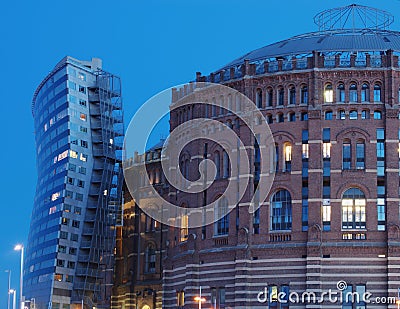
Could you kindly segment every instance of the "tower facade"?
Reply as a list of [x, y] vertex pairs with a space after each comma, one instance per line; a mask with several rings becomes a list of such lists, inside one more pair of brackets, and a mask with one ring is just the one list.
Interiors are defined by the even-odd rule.
[[[275, 145], [275, 179], [266, 199], [258, 201], [260, 208], [255, 212], [249, 211], [252, 194], [246, 194], [228, 215], [203, 228], [172, 228], [168, 234], [166, 257], [163, 264], [163, 308], [197, 308], [200, 290], [204, 299], [203, 307], [211, 308], [344, 308], [396, 308], [395, 300], [400, 282], [399, 264], [400, 258], [399, 168], [400, 32], [387, 30], [393, 17], [374, 9], [352, 5], [348, 7], [327, 11], [315, 17], [320, 31], [301, 35], [269, 45], [251, 52], [208, 75], [197, 74], [197, 82], [219, 83], [237, 90], [253, 100], [271, 129]], [[220, 102], [225, 108], [214, 108], [206, 104], [195, 104], [189, 108], [178, 104], [187, 94], [187, 89], [174, 90], [170, 117], [171, 131], [195, 118], [210, 118], [225, 124], [242, 139], [249, 153], [252, 179], [250, 187], [257, 188], [260, 175], [260, 149], [266, 143], [252, 136], [242, 120], [242, 102], [232, 97], [211, 94], [204, 102]], [[198, 179], [198, 158], [207, 158], [214, 162], [217, 171], [214, 184], [201, 196], [178, 191], [170, 184], [167, 199], [173, 197], [175, 204], [191, 208], [209, 204], [223, 195], [227, 185], [231, 180], [229, 170], [225, 170], [225, 157], [222, 146], [208, 141], [193, 141], [186, 146], [184, 156], [178, 161], [188, 165], [187, 179]], [[336, 291], [338, 296], [356, 292], [361, 296], [371, 292], [370, 304], [361, 298], [353, 301], [332, 301], [322, 295], [330, 290]], [[211, 136], [221, 129], [216, 125], [204, 131]], [[290, 292], [300, 296], [299, 300], [289, 301]], [[316, 294], [314, 299], [301, 298], [304, 293]], [[363, 24], [357, 29], [355, 17], [361, 17]], [[348, 29], [346, 20], [352, 20]], [[378, 23], [368, 25], [371, 20]]]
[[118, 77], [102, 70], [102, 60], [94, 58], [90, 61], [82, 61], [69, 57], [64, 57], [41, 83], [34, 94], [32, 108], [34, 118], [37, 158], [38, 180], [32, 215], [24, 268], [24, 299], [35, 299], [37, 309], [56, 309], [79, 308], [84, 304], [85, 308], [109, 308], [110, 302], [115, 234], [115, 227], [121, 220], [122, 175], [121, 170], [122, 148], [124, 130], [122, 108], [121, 83]]

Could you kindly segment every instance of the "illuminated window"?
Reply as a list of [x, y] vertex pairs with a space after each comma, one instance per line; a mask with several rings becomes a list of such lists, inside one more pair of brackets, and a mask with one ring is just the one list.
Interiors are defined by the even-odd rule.
[[187, 240], [188, 238], [189, 231], [188, 228], [188, 215], [182, 215], [180, 219], [180, 241], [182, 242]]
[[[339, 84], [337, 88], [337, 101], [342, 103], [345, 102], [345, 89], [344, 84]], [[333, 103], [333, 98], [332, 101]]]
[[366, 83], [365, 82], [362, 86], [361, 91], [361, 101], [364, 102], [369, 102], [370, 100], [370, 94], [369, 85]]
[[360, 189], [356, 188], [351, 188], [346, 191], [343, 195], [342, 200], [342, 229], [364, 229], [366, 226], [366, 201], [364, 193]]
[[87, 121], [87, 115], [83, 113], [80, 113], [80, 118], [79, 116], [80, 120], [85, 121]]
[[178, 291], [177, 294], [177, 306], [179, 307], [183, 307], [185, 304], [185, 295], [184, 291]]
[[290, 172], [291, 170], [292, 152], [292, 145], [289, 143], [285, 143], [283, 148], [284, 150], [284, 154], [285, 168], [285, 172]]
[[324, 143], [323, 144], [323, 158], [330, 158], [331, 154], [331, 144], [330, 142], [326, 142]]
[[344, 120], [346, 119], [346, 115], [344, 110], [339, 110], [337, 114], [337, 119]]
[[55, 201], [56, 200], [61, 196], [60, 192], [57, 192], [53, 193], [51, 197], [51, 201]]
[[78, 79], [83, 80], [81, 81], [86, 81], [86, 74], [82, 73], [83, 72], [78, 72]]
[[327, 84], [325, 87], [324, 92], [324, 102], [327, 103], [333, 103], [333, 89], [331, 84]]
[[291, 230], [292, 226], [292, 202], [290, 193], [286, 190], [278, 190], [273, 196], [271, 200], [271, 216], [270, 227], [272, 231], [285, 230]]
[[63, 274], [59, 274], [58, 273], [54, 274], [54, 280], [57, 281], [62, 282], [63, 280]]
[[80, 156], [80, 160], [84, 162], [86, 162], [88, 158], [88, 155], [86, 154], [81, 153]]
[[309, 144], [302, 144], [302, 158], [304, 159], [308, 159], [309, 157]]
[[70, 157], [75, 159], [78, 158], [78, 153], [76, 151], [72, 150], [70, 150]]
[[358, 100], [357, 85], [354, 83], [353, 82], [350, 86], [349, 91], [349, 101], [352, 102], [357, 102]]
[[328, 205], [322, 205], [322, 217], [324, 230], [330, 230], [331, 214], [331, 205], [326, 204]]
[[57, 210], [57, 208], [58, 207], [54, 206], [50, 208], [49, 211], [49, 215], [50, 215], [56, 212]]

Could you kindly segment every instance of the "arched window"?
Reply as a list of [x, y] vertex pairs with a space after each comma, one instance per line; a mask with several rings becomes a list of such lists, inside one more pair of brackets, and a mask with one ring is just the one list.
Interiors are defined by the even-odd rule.
[[217, 115], [217, 110], [216, 101], [214, 97], [212, 100], [212, 107], [211, 105], [212, 113], [212, 117], [216, 117]]
[[358, 117], [358, 112], [355, 110], [353, 110], [349, 112], [349, 119], [352, 120], [356, 120]]
[[308, 104], [308, 87], [305, 85], [304, 84], [301, 88], [301, 104]]
[[232, 113], [233, 109], [232, 111], [232, 96], [230, 93], [228, 96], [227, 105], [228, 113]]
[[214, 162], [216, 170], [216, 174], [215, 178], [218, 179], [220, 178], [220, 155], [218, 151], [217, 150], [214, 154]]
[[267, 93], [267, 106], [271, 107], [272, 105], [273, 107], [273, 90], [272, 88], [268, 88]]
[[[186, 214], [182, 214], [180, 218], [180, 233], [179, 238], [181, 242], [187, 241], [189, 232], [189, 227], [188, 218], [189, 220], [188, 214], [184, 213]], [[182, 205], [181, 208], [186, 208], [186, 205]]]
[[289, 91], [289, 104], [293, 105], [296, 104], [296, 88], [294, 86], [290, 86]]
[[262, 91], [261, 89], [257, 89], [256, 92], [256, 104], [258, 108], [262, 108], [263, 107], [262, 104], [263, 106], [262, 97]]
[[365, 144], [364, 140], [358, 140], [356, 144], [356, 169], [360, 170], [364, 170], [365, 168]]
[[379, 84], [375, 84], [374, 87], [374, 102], [381, 102], [381, 86]]
[[339, 102], [343, 102], [341, 103], [345, 102], [345, 90], [344, 83], [343, 85], [342, 83], [337, 86], [337, 101]]
[[155, 247], [153, 244], [149, 244], [146, 248], [145, 253], [145, 272], [148, 273], [155, 273], [156, 265], [156, 254]]
[[230, 175], [230, 166], [228, 153], [224, 150], [223, 153], [223, 178], [228, 178]]
[[346, 118], [345, 111], [343, 110], [339, 110], [337, 114], [337, 119], [344, 120]]
[[279, 87], [278, 90], [278, 96], [277, 105], [280, 106], [284, 105], [284, 89], [283, 87]]
[[273, 122], [273, 116], [270, 114], [268, 114], [267, 117], [267, 122], [268, 124], [272, 124]]
[[296, 120], [296, 114], [294, 112], [290, 112], [288, 115], [288, 121], [291, 122], [295, 122]]
[[357, 85], [354, 83], [352, 83], [349, 88], [349, 101], [352, 102], [357, 102], [358, 100]]
[[214, 230], [214, 235], [218, 236], [223, 235], [228, 235], [229, 231], [229, 211], [227, 199], [225, 197], [221, 197], [217, 203], [216, 202], [214, 213], [215, 217]]
[[239, 112], [241, 109], [241, 103], [240, 96], [238, 95], [237, 94], [235, 100], [236, 102], [235, 104], [236, 112]]
[[356, 188], [350, 188], [343, 194], [342, 201], [342, 229], [366, 229], [366, 199], [364, 193], [360, 189]]
[[308, 121], [308, 113], [306, 112], [301, 112], [301, 118], [300, 116], [301, 121]]
[[283, 113], [278, 113], [277, 116], [277, 122], [280, 123], [284, 122], [284, 117]]
[[382, 119], [382, 112], [380, 111], [374, 111], [374, 119], [378, 120]]
[[333, 89], [331, 84], [327, 84], [325, 85], [324, 94], [324, 102], [327, 103], [333, 103]]
[[370, 94], [369, 85], [366, 83], [365, 82], [362, 86], [361, 93], [361, 101], [364, 102], [369, 102], [370, 100]]
[[207, 100], [206, 99], [204, 106], [204, 117], [207, 118], [209, 117], [209, 105]]
[[332, 120], [333, 116], [333, 112], [331, 111], [326, 111], [325, 114], [325, 120]]
[[285, 165], [284, 170], [285, 172], [289, 172], [291, 171], [292, 159], [292, 146], [288, 141], [286, 144], [285, 142], [283, 149], [284, 153], [283, 153]]
[[343, 141], [342, 150], [342, 169], [345, 170], [350, 170], [351, 168], [352, 158], [351, 141], [349, 140], [345, 140]]
[[361, 119], [365, 120], [366, 119], [370, 119], [370, 111], [368, 110], [363, 110], [361, 114]]
[[292, 226], [292, 202], [290, 193], [286, 190], [280, 190], [275, 193], [271, 199], [271, 225], [270, 227], [272, 231], [287, 230], [291, 230]]

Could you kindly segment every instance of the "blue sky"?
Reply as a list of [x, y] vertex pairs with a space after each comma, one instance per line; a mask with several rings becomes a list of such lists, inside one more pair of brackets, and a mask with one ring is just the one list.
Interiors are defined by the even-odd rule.
[[[312, 18], [321, 10], [351, 4], [353, 1], [317, 1], [313, 0], [293, 1], [268, 1], [208, 0], [196, 1], [154, 0], [138, 1], [127, 0], [107, 1], [103, 0], [67, 1], [23, 1], [5, 1], [0, 11], [1, 65], [2, 112], [0, 118], [3, 146], [0, 153], [2, 165], [1, 189], [3, 214], [0, 219], [0, 308], [6, 308], [7, 288], [7, 276], [4, 269], [13, 269], [12, 286], [18, 287], [19, 254], [13, 251], [14, 244], [26, 241], [36, 182], [34, 132], [31, 111], [31, 99], [36, 86], [58, 61], [67, 54], [79, 59], [102, 58], [105, 69], [122, 77], [126, 124], [139, 106], [156, 93], [166, 88], [193, 80], [197, 71], [207, 74], [249, 51], [297, 34], [317, 30]], [[400, 0], [372, 1], [358, 0], [359, 4], [377, 6], [390, 12], [399, 18], [391, 28], [400, 30]]]

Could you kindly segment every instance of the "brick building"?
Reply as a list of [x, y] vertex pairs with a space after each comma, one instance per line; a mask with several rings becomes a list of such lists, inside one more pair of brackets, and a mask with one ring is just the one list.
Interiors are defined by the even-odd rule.
[[[400, 119], [399, 114], [400, 92], [400, 33], [386, 29], [392, 21], [391, 14], [366, 7], [352, 5], [320, 13], [315, 19], [320, 28], [318, 32], [300, 35], [253, 51], [205, 77], [197, 72], [196, 81], [218, 83], [236, 89], [254, 101], [268, 123], [274, 137], [275, 159], [275, 179], [266, 199], [258, 201], [260, 208], [254, 212], [249, 211], [252, 192], [258, 185], [260, 160], [258, 154], [264, 143], [251, 135], [241, 119], [241, 101], [226, 97], [209, 97], [207, 102], [220, 101], [226, 108], [217, 109], [205, 104], [182, 106], [178, 104], [192, 89], [177, 89], [173, 91], [170, 118], [171, 132], [190, 119], [210, 118], [226, 124], [242, 139], [250, 157], [252, 182], [235, 209], [212, 224], [192, 229], [181, 217], [182, 228], [171, 228], [160, 245], [165, 247], [162, 262], [162, 308], [198, 308], [195, 299], [201, 288], [204, 308], [354, 308], [396, 308], [395, 304], [371, 304], [361, 299], [354, 302], [329, 302], [326, 298], [320, 303], [302, 301], [289, 303], [287, 298], [277, 300], [278, 292], [301, 294], [305, 292], [320, 294], [329, 290], [360, 293], [370, 292], [375, 297], [396, 296], [400, 282], [400, 224], [399, 173]], [[206, 157], [214, 162], [217, 170], [214, 184], [201, 194], [185, 193], [165, 184], [164, 198], [180, 206], [191, 208], [210, 203], [222, 196], [227, 185], [232, 180], [223, 149], [216, 143], [200, 139], [186, 145], [179, 162], [182, 173], [190, 180], [196, 180], [199, 160]], [[375, 20], [376, 24], [368, 24], [367, 20]], [[265, 293], [269, 299], [260, 299]], [[357, 21], [356, 16], [366, 17]]]

